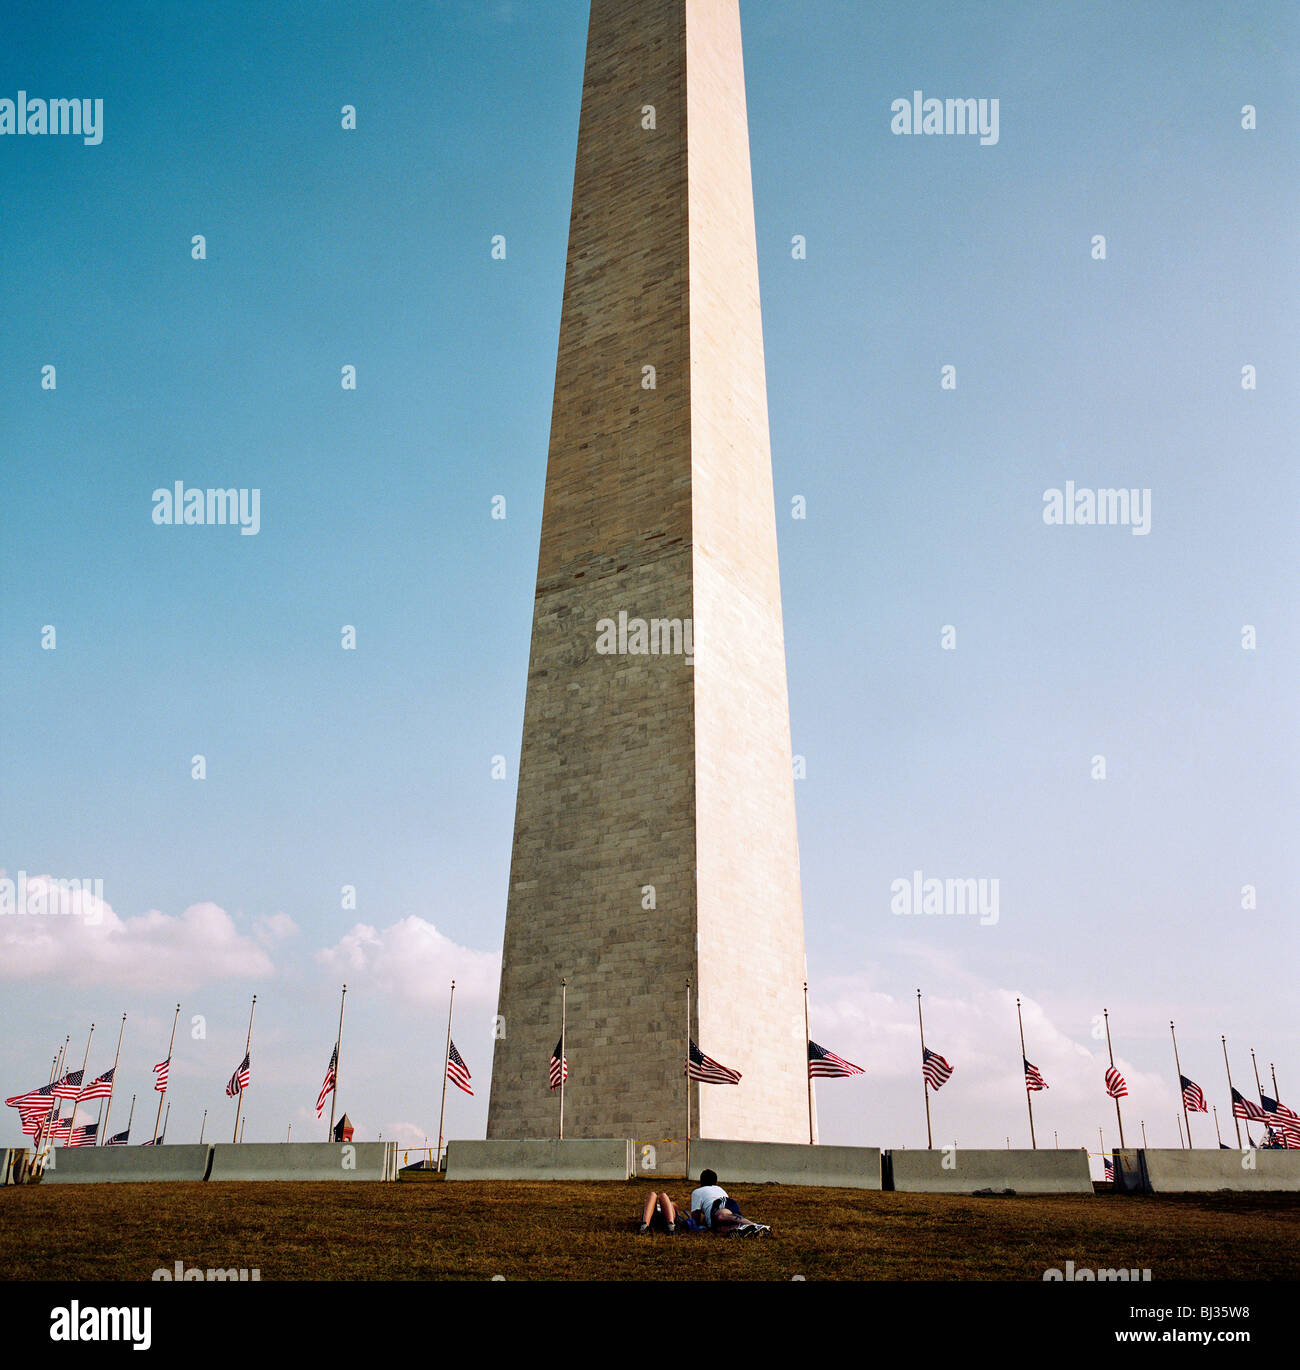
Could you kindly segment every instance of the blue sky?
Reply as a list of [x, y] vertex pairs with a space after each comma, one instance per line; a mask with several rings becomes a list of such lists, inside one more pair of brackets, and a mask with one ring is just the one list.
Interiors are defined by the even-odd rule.
[[[248, 1139], [310, 1134], [343, 978], [350, 984], [342, 1102], [363, 1131], [414, 1141], [435, 1130], [447, 980], [462, 981], [460, 1043], [480, 1092], [451, 1102], [451, 1133], [482, 1132], [500, 944], [585, 40], [585, 2], [63, 7], [5, 15], [0, 95], [103, 98], [104, 140], [0, 136], [0, 508], [1, 868], [102, 880], [107, 920], [7, 918], [1, 927], [5, 1094], [44, 1081], [55, 1046], [96, 1022], [95, 1071], [127, 1011], [122, 1087], [146, 1093], [179, 996], [184, 1030], [173, 1076], [173, 1136], [192, 1140], [205, 1107], [228, 1128], [224, 1083], [241, 1055], [250, 994], [259, 994]], [[914, 992], [926, 990], [928, 1038], [958, 1069], [935, 1103], [937, 1128], [969, 1145], [1025, 1141], [1013, 996], [1025, 997], [1030, 1053], [1053, 1087], [1038, 1102], [1040, 1139], [1114, 1142], [1092, 1023], [1104, 1004], [1152, 1143], [1176, 1144], [1169, 1018], [1177, 1019], [1184, 1066], [1226, 1116], [1220, 1032], [1241, 1085], [1254, 1045], [1294, 1106], [1300, 1083], [1294, 995], [1299, 651], [1296, 617], [1297, 16], [1289, 5], [913, 5], [742, 3], [794, 746], [808, 765], [797, 791], [815, 1036], [869, 1072], [818, 1090], [824, 1141], [921, 1145]], [[151, 493], [175, 483], [261, 489], [261, 531], [154, 526]], [[999, 922], [891, 914], [890, 884], [914, 872], [999, 880]], [[1066, 484], [1151, 490], [1152, 531], [1044, 525], [1043, 492]], [[891, 101], [924, 95], [999, 99], [1000, 140], [892, 135]]]

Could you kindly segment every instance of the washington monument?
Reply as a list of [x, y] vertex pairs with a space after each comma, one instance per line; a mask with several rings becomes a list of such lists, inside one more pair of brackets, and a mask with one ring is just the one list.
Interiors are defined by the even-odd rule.
[[679, 1140], [686, 1134], [686, 1038], [743, 1077], [739, 1085], [691, 1084], [691, 1136], [807, 1143], [810, 1133], [804, 1005], [805, 957], [771, 458], [738, 0], [592, 0], [534, 610], [499, 1004], [503, 1034], [495, 1045], [488, 1138], [555, 1137], [558, 1099], [547, 1086], [548, 1062], [561, 1034], [561, 978], [567, 981], [565, 1136]]

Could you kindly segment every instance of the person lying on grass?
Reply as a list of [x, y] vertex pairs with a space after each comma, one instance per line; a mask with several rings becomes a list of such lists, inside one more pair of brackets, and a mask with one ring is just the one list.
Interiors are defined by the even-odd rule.
[[692, 1192], [690, 1215], [680, 1212], [667, 1193], [651, 1193], [647, 1200], [639, 1233], [647, 1234], [657, 1216], [661, 1216], [670, 1235], [680, 1228], [684, 1231], [711, 1231], [724, 1235], [767, 1236], [771, 1234], [770, 1226], [751, 1222], [743, 1217], [737, 1203], [718, 1185], [716, 1172], [706, 1168], [700, 1175], [700, 1186]]

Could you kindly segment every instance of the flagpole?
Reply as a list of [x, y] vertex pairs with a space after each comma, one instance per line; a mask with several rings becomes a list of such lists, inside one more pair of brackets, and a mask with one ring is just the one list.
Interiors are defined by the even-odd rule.
[[[116, 1073], [120, 1060], [120, 1053], [126, 1016], [124, 1012], [121, 1022], [109, 1094], [106, 1100], [101, 1103], [100, 1117], [97, 1123], [97, 1145], [103, 1145], [103, 1139], [106, 1137], [116, 1079]], [[133, 1097], [132, 1110], [134, 1105], [134, 1095]]]
[[[170, 1064], [173, 1051], [175, 1034], [181, 1005], [178, 1003], [176, 1007], [167, 1056], [168, 1086], [170, 1074]], [[159, 1124], [162, 1117], [164, 1100], [168, 1089], [164, 1088], [159, 1094], [158, 1106], [155, 1121], [154, 1142], [156, 1146], [159, 1133]]]
[[331, 1112], [327, 1141], [333, 1140], [334, 1133], [335, 1111], [338, 1094], [338, 1080], [341, 1061], [341, 1041], [346, 993], [348, 988], [345, 983], [342, 987], [338, 1033], [336, 1040], [334, 1072], [335, 1078], [331, 1095]]
[[560, 1087], [559, 1110], [559, 1139], [563, 1139], [564, 1129], [565, 1080], [567, 1059], [566, 1048], [567, 1006], [567, 978], [562, 978], [562, 1018], [560, 1048]]
[[1241, 1146], [1241, 1138], [1240, 1123], [1236, 1113], [1235, 1100], [1233, 1100], [1234, 1089], [1230, 1069], [1226, 1047], [1226, 1036], [1221, 1034], [1221, 1039], [1228, 1082], [1230, 1090], [1230, 1101], [1233, 1105], [1233, 1117], [1237, 1143], [1239, 1150]]
[[[165, 1115], [164, 1115], [162, 1135], [163, 1141], [165, 1144], [165, 1133], [169, 1122], [170, 1110], [170, 1101], [168, 1101]], [[155, 1138], [155, 1145], [161, 1144]]]
[[1191, 1150], [1190, 1129], [1190, 1121], [1182, 1082], [1183, 1078], [1179, 1059], [1173, 1020], [1170, 1024], [1175, 1054], [1176, 1067], [1179, 1077], [1179, 1095], [1182, 1106], [1183, 1116], [1187, 1131], [1187, 1147]]
[[[240, 1124], [242, 1109], [243, 1088], [240, 1084], [237, 1093], [237, 1110], [234, 1134], [231, 1141], [237, 1144], [240, 1140]], [[250, 1059], [251, 1055], [251, 1035], [257, 995], [253, 994], [248, 1031], [246, 1041], [246, 1048], [245, 1059]], [[239, 1084], [238, 1077], [239, 1071], [237, 1067], [236, 1078], [236, 1084]], [[251, 1072], [251, 1060], [250, 1061], [250, 1074]]]
[[1147, 1142], [1145, 1130], [1145, 1124], [1144, 1120], [1140, 1120], [1140, 1125], [1143, 1137], [1143, 1145], [1144, 1149], [1147, 1149]]
[[1257, 1087], [1257, 1091], [1262, 1106], [1263, 1094], [1258, 1069], [1255, 1051], [1252, 1047], [1250, 1051]]
[[[45, 1124], [41, 1124], [33, 1138], [33, 1162], [39, 1151], [42, 1138], [41, 1128]], [[56, 1076], [57, 1065], [60, 1054], [56, 1052], [51, 1064], [51, 1070], [48, 1085], [53, 1086]]]
[[133, 1118], [134, 1108], [136, 1100], [136, 1096], [133, 1092], [128, 1121], [128, 1128], [126, 1129], [127, 1139], [129, 1145], [129, 1136]]
[[205, 1131], [207, 1115], [208, 1111], [205, 1107], [201, 1124], [201, 1128], [199, 1142], [200, 1146], [202, 1144]]
[[452, 1023], [452, 1014], [454, 1002], [455, 981], [452, 980], [449, 1001], [446, 1047], [444, 1055], [439, 1130], [438, 1153], [438, 1168], [441, 1169], [444, 1135], [445, 1107], [450, 1056]]
[[1212, 1109], [1216, 1128], [1216, 1137], [1221, 1150], [1223, 1146], [1217, 1113], [1217, 1105], [1212, 1105]]
[[[805, 1045], [805, 1066], [808, 1076], [807, 1084], [808, 1094], [809, 1136], [809, 1145], [815, 1145], [813, 1079], [807, 1058], [810, 1049]], [[806, 979], [803, 986], [804, 994], [805, 1037], [806, 1043], [811, 1041], [810, 1034], [808, 998], [808, 985]]]
[[[1110, 1065], [1113, 1069], [1115, 1065], [1109, 1027], [1108, 1010], [1104, 1008], [1103, 1013], [1105, 1025]], [[1114, 1100], [1117, 1117], [1117, 1121], [1120, 1139], [1120, 1146], [1123, 1150], [1125, 1146], [1119, 1098], [1115, 1096]]]
[[929, 1101], [929, 1081], [924, 1072], [925, 1054], [924, 1032], [921, 999], [921, 992], [918, 987], [917, 995], [918, 1007], [918, 1018], [923, 1060], [923, 1086], [925, 1097], [926, 1120], [927, 1126], [927, 1149], [933, 1150], [930, 1106]]
[[[96, 1024], [92, 1022], [83, 1059], [83, 1066], [81, 1072], [81, 1083], [79, 1091], [85, 1088], [85, 1072], [88, 1064], [89, 1052]], [[64, 1146], [72, 1145], [72, 1131], [75, 1126], [75, 1120], [78, 1104], [78, 1098], [73, 1098], [70, 1117], [71, 1123], [68, 1139]]]
[[1280, 1095], [1276, 1079], [1275, 1069], [1273, 1063], [1270, 1063], [1269, 1067], [1274, 1090], [1274, 1099], [1279, 1105], [1280, 1111]]
[[[1262, 1108], [1263, 1093], [1259, 1076], [1258, 1067], [1255, 1050], [1251, 1047], [1250, 1052], [1252, 1064], [1257, 1086], [1257, 1093]], [[1247, 1125], [1247, 1137], [1252, 1147], [1255, 1145], [1250, 1137], [1249, 1122]], [[1266, 1121], [1266, 1133], [1267, 1135], [1268, 1125]]]
[[690, 1178], [691, 1099], [690, 1089], [691, 1083], [689, 1068], [690, 1058], [691, 1023], [690, 1018], [691, 996], [691, 983], [688, 977], [686, 984], [686, 1045], [685, 1056], [686, 1066], [685, 1073], [686, 1109], [685, 1161], [685, 1177], [688, 1182]]
[[[1031, 1134], [1031, 1147], [1036, 1151], [1036, 1141], [1033, 1118], [1032, 1105], [1032, 1091], [1028, 1088], [1029, 1084], [1027, 1070], [1024, 1070], [1024, 1079]], [[1027, 1060], [1025, 1046], [1020, 998], [1017, 996], [1016, 1002], [1021, 1046], [1022, 1050], [1022, 1067]]]
[[[59, 1055], [55, 1078], [56, 1085], [64, 1079], [67, 1051], [70, 1041], [70, 1034], [68, 1034]], [[50, 1109], [47, 1114], [46, 1123], [47, 1130], [51, 1127], [61, 1108], [61, 1099], [52, 1092]], [[51, 1136], [47, 1140], [50, 1151], [53, 1149], [53, 1140]]]

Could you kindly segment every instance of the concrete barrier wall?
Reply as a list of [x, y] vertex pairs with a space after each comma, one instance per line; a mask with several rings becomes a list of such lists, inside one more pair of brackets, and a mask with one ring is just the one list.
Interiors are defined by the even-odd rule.
[[700, 1139], [692, 1141], [690, 1151], [690, 1179], [695, 1182], [704, 1168], [714, 1169], [722, 1186], [768, 1183], [880, 1190], [882, 1186], [882, 1154], [879, 1148], [867, 1148]]
[[0, 1153], [0, 1185], [23, 1184], [31, 1153], [29, 1148], [1, 1148]]
[[1114, 1185], [1117, 1192], [1133, 1193], [1145, 1191], [1146, 1182], [1142, 1167], [1140, 1148], [1133, 1150], [1115, 1150], [1112, 1154], [1114, 1166]]
[[205, 1178], [213, 1148], [205, 1145], [165, 1145], [154, 1147], [54, 1147], [47, 1158], [41, 1183], [138, 1182], [201, 1181]]
[[391, 1142], [338, 1143], [334, 1142], [264, 1143], [217, 1144], [212, 1147], [213, 1157], [209, 1178], [213, 1181], [382, 1181], [395, 1178], [396, 1144]]
[[972, 1193], [981, 1190], [1013, 1190], [1019, 1194], [1068, 1193], [1094, 1193], [1086, 1153], [1082, 1150], [976, 1150], [955, 1148], [947, 1150], [894, 1150], [889, 1153], [894, 1189], [899, 1192]]
[[453, 1140], [447, 1143], [446, 1181], [489, 1180], [511, 1180], [627, 1181], [633, 1174], [633, 1142], [627, 1139], [495, 1139], [491, 1140]]
[[651, 1181], [651, 1188], [657, 1188], [653, 1181], [680, 1180], [686, 1174], [686, 1151], [684, 1142], [680, 1140], [661, 1140], [652, 1142], [634, 1142], [633, 1147], [634, 1172], [637, 1177]]
[[1300, 1190], [1300, 1150], [1269, 1150], [1147, 1149], [1139, 1152], [1146, 1188], [1157, 1194], [1213, 1191], [1226, 1189], [1263, 1192]]

